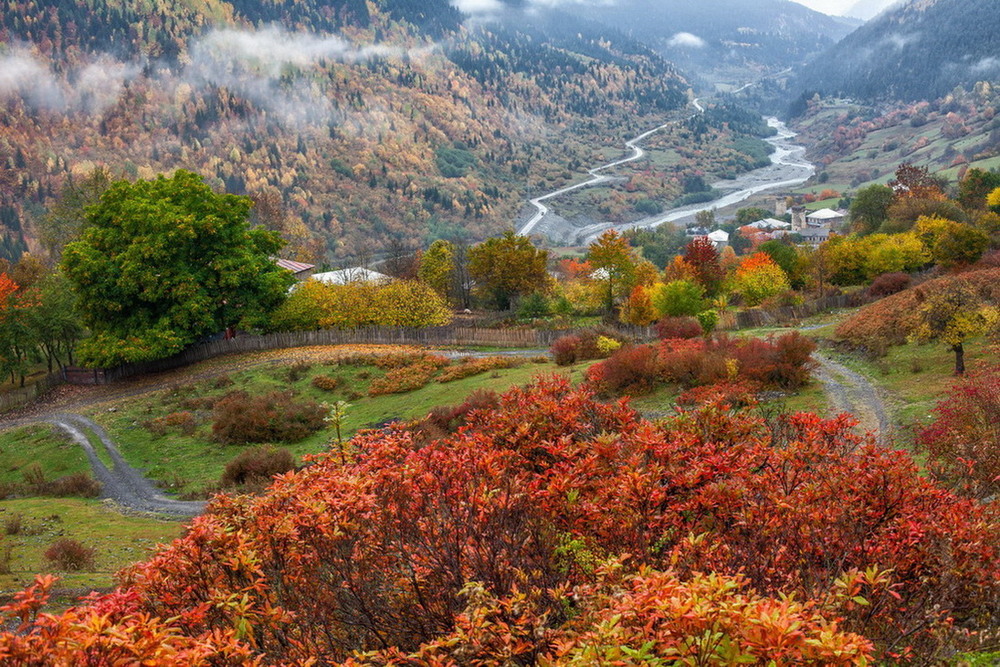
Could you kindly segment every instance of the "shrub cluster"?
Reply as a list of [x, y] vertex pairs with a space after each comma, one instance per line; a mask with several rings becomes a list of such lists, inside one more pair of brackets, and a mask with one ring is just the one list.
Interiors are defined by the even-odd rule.
[[451, 382], [495, 370], [513, 368], [524, 364], [526, 360], [522, 358], [507, 356], [491, 356], [489, 357], [475, 358], [467, 357], [445, 368], [437, 378], [438, 383]]
[[88, 570], [93, 567], [96, 552], [94, 548], [87, 547], [78, 541], [70, 538], [59, 538], [44, 553], [44, 557], [61, 571], [77, 571]]
[[585, 360], [607, 358], [616, 348], [613, 343], [623, 344], [627, 342], [621, 334], [613, 330], [603, 327], [594, 327], [571, 334], [556, 339], [550, 349], [554, 360], [557, 365], [568, 365]]
[[340, 385], [340, 380], [337, 376], [323, 375], [316, 375], [311, 382], [312, 386], [323, 391], [335, 391]]
[[[603, 403], [564, 380], [551, 380], [505, 394], [494, 409], [473, 410], [457, 432], [424, 443], [399, 427], [356, 436], [348, 462], [335, 453], [316, 457], [307, 468], [277, 480], [263, 496], [218, 496], [209, 513], [195, 519], [186, 534], [148, 561], [122, 574], [123, 588], [59, 615], [46, 616], [0, 636], [0, 654], [25, 662], [35, 655], [59, 655], [66, 664], [94, 662], [128, 648], [136, 656], [198, 649], [200, 662], [226, 664], [320, 661], [333, 664], [548, 664], [883, 664], [944, 662], [993, 633], [1000, 608], [1000, 533], [994, 508], [953, 494], [926, 478], [904, 452], [879, 446], [853, 432], [853, 421], [799, 414], [782, 418], [776, 429], [749, 411], [731, 411], [715, 403], [651, 424], [621, 402]], [[11, 616], [31, 617], [32, 605], [46, 596], [44, 581], [6, 608]], [[233, 609], [204, 604], [206, 599], [236, 600], [242, 631], [234, 628]]]
[[290, 392], [276, 392], [259, 396], [251, 396], [245, 391], [235, 391], [227, 394], [215, 404], [212, 432], [214, 440], [226, 444], [237, 444], [279, 442], [295, 443], [324, 428], [325, 409], [313, 401], [295, 401]]
[[657, 337], [662, 340], [669, 339], [688, 339], [701, 337], [704, 333], [703, 328], [699, 320], [694, 317], [664, 317], [654, 325]]
[[[191, 411], [185, 410], [170, 413], [144, 422], [143, 426], [152, 433], [158, 436], [163, 436], [171, 432], [178, 432], [188, 437], [195, 433], [197, 426], [197, 419]], [[215, 400], [211, 398], [206, 405], [214, 406]], [[191, 404], [195, 399], [186, 399], [187, 404]]]
[[258, 446], [243, 451], [227, 464], [220, 480], [220, 486], [224, 488], [241, 487], [260, 487], [265, 485], [276, 475], [294, 470], [296, 466], [294, 457], [288, 450], [283, 448], [279, 449], [268, 446]]
[[902, 272], [892, 272], [879, 275], [874, 279], [872, 283], [868, 288], [869, 295], [880, 298], [900, 292], [909, 287], [912, 281], [910, 275]]
[[412, 364], [388, 370], [384, 376], [373, 379], [369, 385], [368, 395], [372, 397], [389, 394], [404, 393], [419, 389], [428, 384], [440, 368], [437, 364], [423, 360]]
[[102, 485], [87, 472], [74, 473], [51, 480], [46, 478], [45, 473], [36, 462], [22, 472], [23, 483], [8, 482], [0, 486], [0, 498], [20, 496], [41, 496], [94, 498], [101, 495]]
[[671, 382], [687, 387], [707, 385], [740, 379], [771, 388], [794, 389], [808, 382], [812, 365], [811, 356], [816, 344], [796, 331], [773, 339], [735, 339], [722, 336], [714, 340], [696, 339], [668, 339], [656, 344], [625, 347], [588, 370], [587, 378], [599, 393], [617, 395], [649, 392], [660, 383]]

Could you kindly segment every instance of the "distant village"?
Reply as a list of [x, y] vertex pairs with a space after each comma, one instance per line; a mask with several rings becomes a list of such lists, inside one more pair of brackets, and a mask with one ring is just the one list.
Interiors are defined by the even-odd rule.
[[[757, 243], [796, 234], [800, 242], [816, 246], [828, 240], [831, 234], [843, 230], [847, 217], [847, 211], [824, 208], [809, 212], [805, 206], [797, 205], [789, 207], [785, 197], [777, 197], [774, 204], [774, 217], [763, 218], [749, 223], [738, 228], [737, 232], [746, 238]], [[719, 251], [730, 244], [730, 233], [722, 229], [709, 230], [695, 221], [686, 228], [687, 237], [696, 238], [707, 237]]]

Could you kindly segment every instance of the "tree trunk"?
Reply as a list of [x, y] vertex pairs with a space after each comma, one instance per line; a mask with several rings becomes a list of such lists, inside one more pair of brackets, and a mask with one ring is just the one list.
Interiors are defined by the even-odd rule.
[[957, 344], [952, 346], [952, 350], [955, 354], [955, 369], [954, 373], [959, 376], [964, 375], [965, 371], [964, 352], [964, 348], [962, 343]]

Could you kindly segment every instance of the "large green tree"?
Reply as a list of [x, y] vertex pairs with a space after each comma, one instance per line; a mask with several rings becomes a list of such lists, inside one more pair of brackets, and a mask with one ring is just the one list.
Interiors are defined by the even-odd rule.
[[894, 193], [890, 187], [879, 184], [873, 184], [858, 191], [850, 206], [850, 215], [852, 230], [859, 234], [870, 234], [878, 230], [888, 217], [888, 210], [894, 200]]
[[545, 290], [549, 283], [547, 270], [548, 252], [535, 248], [528, 237], [517, 235], [508, 230], [503, 236], [491, 238], [469, 250], [469, 275], [483, 294], [498, 310], [510, 310], [512, 300], [520, 296]]
[[595, 270], [594, 275], [603, 285], [605, 310], [607, 314], [613, 313], [616, 300], [626, 298], [636, 284], [636, 260], [626, 239], [614, 230], [609, 230], [603, 234], [588, 249], [587, 259]]
[[204, 336], [235, 326], [255, 326], [262, 322], [266, 314], [281, 303], [293, 279], [290, 273], [277, 267], [270, 258], [283, 244], [277, 233], [247, 224], [252, 203], [248, 198], [214, 192], [195, 174], [181, 170], [172, 176], [134, 182], [120, 181], [111, 185], [96, 204], [86, 209], [86, 225], [80, 239], [66, 246], [62, 266], [78, 295], [78, 306], [92, 335], [81, 344], [80, 355], [83, 362], [103, 366], [162, 358], [179, 351]]

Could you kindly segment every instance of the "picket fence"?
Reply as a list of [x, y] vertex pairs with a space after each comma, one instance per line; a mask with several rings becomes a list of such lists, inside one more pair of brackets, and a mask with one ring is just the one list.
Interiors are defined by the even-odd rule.
[[0, 413], [15, 409], [31, 402], [53, 387], [63, 383], [65, 379], [62, 372], [54, 372], [43, 377], [22, 388], [13, 389], [8, 391], [0, 392]]

